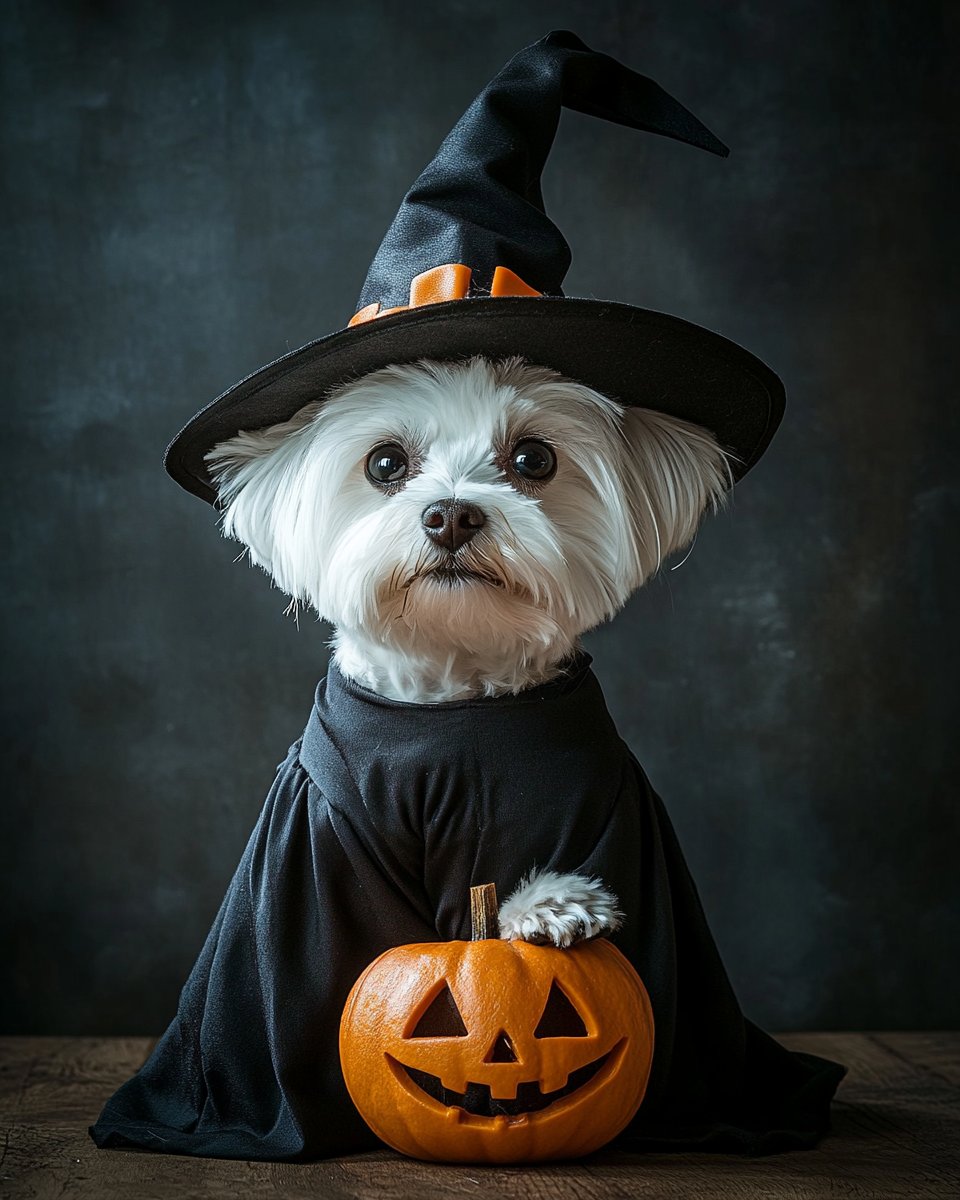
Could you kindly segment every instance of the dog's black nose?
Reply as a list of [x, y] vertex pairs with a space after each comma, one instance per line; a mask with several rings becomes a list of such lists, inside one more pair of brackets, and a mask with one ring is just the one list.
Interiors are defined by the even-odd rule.
[[436, 544], [445, 548], [452, 553], [472, 539], [485, 523], [485, 515], [479, 507], [467, 502], [451, 499], [444, 499], [431, 504], [422, 513], [422, 523], [429, 538]]

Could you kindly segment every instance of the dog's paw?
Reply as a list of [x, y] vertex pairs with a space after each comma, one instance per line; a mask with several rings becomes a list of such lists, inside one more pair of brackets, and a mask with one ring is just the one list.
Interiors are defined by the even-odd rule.
[[624, 920], [616, 897], [598, 880], [582, 875], [532, 870], [499, 909], [500, 938], [567, 947], [580, 941], [614, 932]]

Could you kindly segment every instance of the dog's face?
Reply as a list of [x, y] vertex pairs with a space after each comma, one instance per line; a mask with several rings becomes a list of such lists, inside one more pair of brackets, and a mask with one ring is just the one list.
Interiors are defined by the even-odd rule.
[[224, 532], [248, 545], [252, 559], [270, 573], [282, 589], [335, 624], [340, 667], [379, 690], [410, 698], [409, 673], [431, 679], [416, 696], [517, 690], [543, 678], [574, 648], [578, 636], [613, 614], [667, 555], [690, 540], [703, 509], [727, 487], [726, 460], [706, 431], [646, 410], [628, 410], [545, 369], [475, 360], [464, 364], [419, 364], [382, 370], [301, 411], [292, 422], [226, 441], [209, 455], [225, 507]]

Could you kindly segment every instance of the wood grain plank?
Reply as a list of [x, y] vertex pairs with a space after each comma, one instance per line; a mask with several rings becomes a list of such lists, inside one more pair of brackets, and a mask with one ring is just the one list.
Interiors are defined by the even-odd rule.
[[943, 1032], [888, 1032], [869, 1035], [879, 1044], [918, 1066], [935, 1074], [956, 1087], [960, 1087], [960, 1037]]
[[813, 1151], [753, 1160], [717, 1155], [624, 1155], [608, 1152], [575, 1163], [506, 1168], [424, 1164], [385, 1151], [309, 1164], [252, 1163], [97, 1150], [85, 1133], [107, 1096], [142, 1063], [153, 1044], [149, 1039], [0, 1038], [0, 1122], [4, 1148], [0, 1154], [1, 1200], [86, 1200], [221, 1200], [240, 1196], [249, 1200], [435, 1200], [473, 1195], [488, 1200], [691, 1200], [814, 1200], [846, 1198], [853, 1200], [956, 1200], [960, 1186], [960, 1086], [956, 1072], [960, 1043], [958, 1034], [816, 1034], [783, 1036], [791, 1048], [825, 1055], [847, 1063], [852, 1070], [837, 1099], [834, 1133]]

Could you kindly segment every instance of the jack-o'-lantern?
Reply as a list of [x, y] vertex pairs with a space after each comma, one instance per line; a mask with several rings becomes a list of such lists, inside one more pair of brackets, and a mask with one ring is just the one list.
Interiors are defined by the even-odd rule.
[[482, 923], [478, 937], [475, 904], [474, 941], [406, 945], [385, 952], [366, 969], [352, 989], [341, 1021], [340, 1050], [344, 1077], [354, 1104], [376, 1134], [391, 1147], [416, 1158], [456, 1162], [517, 1162], [576, 1157], [596, 1150], [620, 1132], [638, 1110], [647, 1084], [653, 1049], [653, 1019], [646, 991], [632, 965], [604, 938], [582, 942], [568, 949], [485, 936]]

